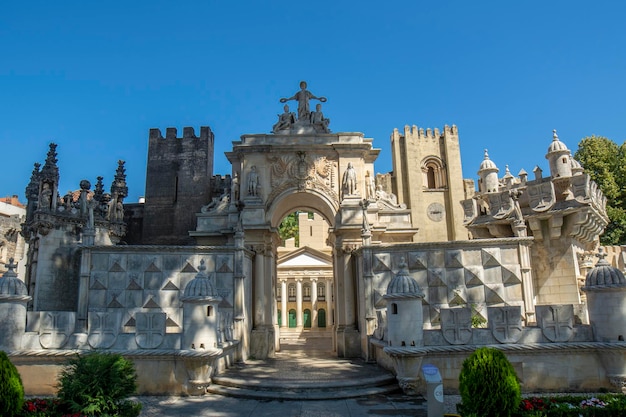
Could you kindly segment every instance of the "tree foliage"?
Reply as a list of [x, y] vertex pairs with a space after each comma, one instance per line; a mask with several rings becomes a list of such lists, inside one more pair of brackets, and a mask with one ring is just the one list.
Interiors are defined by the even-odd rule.
[[295, 246], [298, 247], [299, 245], [299, 231], [298, 212], [293, 212], [284, 218], [279, 227], [279, 234], [283, 242], [291, 238], [295, 238]]
[[607, 199], [607, 214], [609, 218], [609, 223], [600, 239], [602, 245], [615, 245], [626, 244], [626, 142], [619, 146], [608, 138], [594, 135], [581, 140], [573, 157], [579, 161], [592, 180], [596, 182]]

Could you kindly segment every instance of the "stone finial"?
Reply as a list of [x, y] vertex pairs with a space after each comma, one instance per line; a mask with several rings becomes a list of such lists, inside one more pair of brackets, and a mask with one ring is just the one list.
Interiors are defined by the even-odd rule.
[[40, 177], [41, 179], [54, 182], [55, 184], [58, 183], [59, 177], [59, 170], [57, 164], [58, 161], [56, 152], [57, 144], [54, 143], [50, 143], [45, 163], [40, 173]]
[[125, 164], [125, 160], [119, 160], [118, 165], [114, 179], [111, 188], [111, 194], [120, 197], [125, 198], [128, 194], [128, 188], [126, 183]]
[[553, 141], [558, 141], [559, 139], [557, 134], [557, 130], [555, 129], [553, 129]]
[[15, 271], [16, 267], [17, 269], [17, 265], [18, 264], [14, 263], [14, 258], [12, 257], [10, 258], [9, 259], [9, 263], [8, 263], [4, 265], [7, 269], [7, 270], [3, 275], [4, 278], [15, 277], [17, 277], [17, 273]]
[[104, 193], [103, 177], [98, 175], [97, 179], [96, 186], [95, 184], [93, 199], [96, 201], [100, 202]]

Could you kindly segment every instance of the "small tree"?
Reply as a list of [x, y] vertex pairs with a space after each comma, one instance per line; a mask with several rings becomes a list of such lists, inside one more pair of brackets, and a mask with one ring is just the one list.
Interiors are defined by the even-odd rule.
[[24, 400], [24, 390], [21, 378], [15, 366], [10, 361], [8, 357], [4, 351], [0, 351], [0, 415], [8, 417], [12, 417], [18, 414], [22, 408]]
[[496, 349], [484, 347], [476, 350], [464, 361], [459, 378], [459, 386], [462, 402], [459, 406], [459, 411], [465, 414], [472, 414], [485, 417], [509, 417], [517, 410], [521, 400], [521, 390], [517, 376], [512, 366], [503, 353]]
[[111, 416], [134, 417], [138, 416], [141, 409], [141, 404], [128, 401], [127, 397], [135, 393], [137, 387], [136, 380], [137, 376], [132, 362], [117, 354], [101, 353], [90, 353], [72, 359], [62, 372], [60, 378], [60, 387], [58, 395], [62, 405], [75, 413], [79, 413], [89, 416]]

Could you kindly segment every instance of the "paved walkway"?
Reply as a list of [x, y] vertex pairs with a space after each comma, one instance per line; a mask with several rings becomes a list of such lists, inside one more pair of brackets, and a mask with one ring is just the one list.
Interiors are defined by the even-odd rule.
[[249, 416], [260, 417], [270, 416], [291, 417], [349, 417], [372, 416], [427, 416], [426, 402], [422, 399], [400, 395], [380, 396], [356, 399], [320, 401], [259, 401], [211, 395], [199, 397], [138, 397], [144, 407], [140, 417], [185, 417], [196, 416], [229, 417]]

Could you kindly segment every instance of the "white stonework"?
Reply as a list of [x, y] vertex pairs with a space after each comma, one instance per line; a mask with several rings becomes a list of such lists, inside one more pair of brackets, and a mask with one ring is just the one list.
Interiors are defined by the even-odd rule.
[[[391, 132], [393, 172], [374, 175], [374, 164], [381, 150], [361, 132], [332, 132], [330, 122], [318, 107], [312, 112], [309, 100], [327, 101], [312, 94], [302, 82], [300, 91], [283, 101], [297, 101], [297, 114], [286, 108], [270, 134], [245, 134], [225, 154], [233, 169], [227, 175], [202, 178], [202, 186], [195, 188], [195, 166], [212, 167], [213, 138], [206, 126], [200, 139], [187, 127], [180, 139], [171, 127], [163, 138], [158, 128], [150, 131], [150, 140], [161, 153], [149, 155], [149, 161], [169, 161], [147, 172], [157, 205], [123, 205], [126, 189], [124, 162], [120, 161], [109, 192], [99, 176], [94, 187], [84, 179], [76, 193], [59, 194], [56, 145], [51, 145], [44, 165], [36, 164], [27, 190], [28, 203], [21, 233], [28, 246], [23, 279], [29, 295], [0, 294], [0, 327], [10, 334], [9, 350], [30, 395], [52, 394], [55, 387], [40, 383], [39, 374], [54, 378], [63, 360], [78, 351], [101, 349], [119, 352], [135, 361], [139, 375], [140, 394], [198, 394], [233, 362], [273, 357], [284, 337], [305, 332], [330, 334], [337, 357], [360, 357], [394, 370], [402, 387], [412, 394], [424, 388], [416, 373], [424, 357], [440, 368], [446, 389], [455, 389], [462, 361], [478, 346], [496, 345], [512, 360], [526, 390], [579, 390], [605, 388], [626, 377], [626, 348], [614, 329], [594, 333], [593, 324], [609, 320], [601, 306], [620, 307], [618, 291], [586, 285], [589, 315], [580, 288], [585, 285], [585, 273], [594, 270], [586, 258], [597, 249], [599, 237], [607, 223], [605, 198], [554, 133], [547, 154], [551, 176], [543, 177], [540, 168], [530, 180], [525, 170], [516, 178], [507, 169], [500, 179], [496, 163], [487, 157], [479, 169], [478, 190], [472, 180], [462, 178], [459, 131], [455, 125], [436, 129], [408, 127]], [[300, 247], [287, 242], [285, 249], [277, 231], [285, 215], [300, 211]], [[622, 309], [609, 318], [615, 329], [625, 327], [626, 314]], [[612, 248], [610, 261], [623, 268], [621, 249]], [[195, 220], [195, 229], [174, 237], [175, 231]], [[141, 223], [145, 218], [162, 219], [163, 224]], [[16, 282], [0, 280], [9, 289]], [[165, 218], [175, 212], [180, 219]]]

